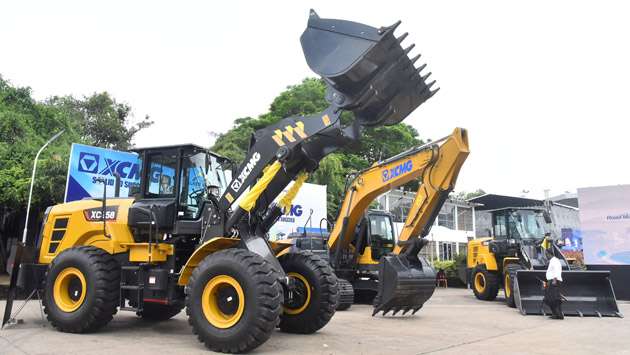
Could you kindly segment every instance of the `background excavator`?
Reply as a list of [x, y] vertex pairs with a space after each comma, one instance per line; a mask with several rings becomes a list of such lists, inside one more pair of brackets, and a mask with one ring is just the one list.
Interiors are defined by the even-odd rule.
[[[79, 333], [94, 331], [106, 325], [118, 309], [130, 310], [147, 319], [168, 319], [185, 307], [193, 331], [209, 349], [224, 352], [245, 352], [267, 341], [277, 325], [284, 332], [310, 334], [325, 326], [334, 314], [338, 296], [337, 280], [328, 263], [310, 252], [280, 253], [290, 246], [268, 241], [267, 232], [288, 206], [302, 183], [326, 155], [360, 139], [361, 127], [397, 124], [434, 94], [418, 70], [407, 55], [413, 46], [403, 49], [394, 32], [398, 25], [378, 28], [343, 20], [322, 19], [312, 10], [307, 27], [300, 39], [308, 66], [327, 82], [329, 107], [320, 113], [305, 117], [289, 117], [253, 133], [244, 162], [233, 173], [234, 179], [226, 186], [206, 189], [203, 183], [206, 174], [220, 173], [221, 159], [196, 146], [171, 146], [137, 150], [142, 163], [140, 190], [131, 198], [89, 199], [61, 204], [47, 208], [37, 240], [20, 244], [13, 249], [11, 283], [3, 324], [9, 319], [16, 288], [43, 290], [44, 311], [52, 325], [61, 331]], [[340, 117], [345, 110], [355, 117], [348, 125], [342, 125]], [[272, 203], [292, 180], [297, 181], [277, 204]]]
[[[427, 242], [424, 238], [428, 233], [441, 208], [454, 186], [460, 170], [469, 153], [467, 130], [456, 128], [451, 135], [422, 146], [416, 147], [377, 163], [353, 176], [340, 207], [340, 213], [330, 235], [314, 243], [318, 235], [312, 235], [294, 238], [294, 244], [299, 248], [323, 251], [322, 247], [326, 246], [330, 262], [340, 282], [340, 295], [339, 310], [348, 309], [353, 301], [354, 290], [376, 294], [373, 315], [381, 311], [385, 314], [392, 310], [394, 315], [401, 310], [405, 313], [409, 311], [416, 313], [431, 296], [435, 288], [435, 273], [428, 261], [417, 255]], [[417, 179], [420, 184], [406, 220], [396, 243], [391, 217], [387, 212], [373, 210], [366, 212], [376, 196]]]
[[581, 270], [572, 264], [570, 259], [565, 257], [552, 234], [553, 221], [550, 211], [550, 202], [546, 201], [546, 206], [523, 208], [502, 208], [490, 211], [493, 225], [491, 237], [474, 239], [468, 243], [467, 258], [467, 273], [476, 298], [488, 301], [495, 299], [500, 288], [504, 289], [506, 304], [510, 307], [517, 307], [522, 314], [551, 314], [550, 309], [542, 302], [544, 295], [543, 283], [546, 279], [545, 273], [549, 262], [545, 254], [545, 249], [551, 248], [555, 256], [560, 259], [563, 268], [561, 290], [564, 300], [562, 308], [565, 315], [588, 316], [621, 316], [616, 302], [609, 271], [591, 271]]

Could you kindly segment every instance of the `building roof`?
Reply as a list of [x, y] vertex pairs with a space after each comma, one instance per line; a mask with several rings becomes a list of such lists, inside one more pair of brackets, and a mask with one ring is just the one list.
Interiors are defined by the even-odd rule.
[[492, 194], [486, 194], [484, 195], [469, 199], [468, 202], [480, 204], [476, 209], [481, 211], [486, 210], [494, 210], [509, 207], [517, 208], [520, 207], [535, 207], [544, 205], [544, 201], [542, 200], [502, 195]]

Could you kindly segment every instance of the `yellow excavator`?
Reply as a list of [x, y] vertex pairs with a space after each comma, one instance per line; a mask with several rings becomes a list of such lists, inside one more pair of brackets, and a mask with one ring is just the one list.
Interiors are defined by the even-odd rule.
[[[417, 254], [427, 242], [423, 237], [427, 235], [444, 202], [453, 189], [460, 170], [469, 153], [468, 135], [466, 129], [456, 128], [451, 135], [422, 146], [416, 147], [377, 163], [353, 176], [340, 207], [340, 213], [327, 240], [313, 243], [318, 235], [296, 236], [293, 241], [297, 248], [308, 249], [314, 245], [327, 247], [328, 258], [339, 280], [340, 297], [337, 310], [348, 309], [353, 304], [354, 289], [375, 293], [373, 316], [382, 311], [384, 315], [391, 311], [395, 314], [402, 310], [403, 314], [409, 311], [416, 313], [431, 296], [435, 288], [435, 273], [430, 264]], [[367, 209], [379, 195], [415, 180], [420, 182], [416, 195], [396, 243], [391, 216], [386, 212]]]
[[[359, 140], [363, 126], [391, 125], [400, 122], [435, 93], [414, 63], [407, 55], [413, 46], [403, 49], [400, 44], [406, 35], [396, 38], [393, 33], [398, 25], [377, 28], [350, 21], [321, 18], [311, 9], [308, 25], [300, 39], [308, 66], [327, 82], [329, 107], [322, 112], [308, 116], [289, 117], [253, 133], [247, 155], [229, 184], [208, 189], [204, 183], [207, 174], [221, 171], [221, 158], [197, 146], [167, 146], [137, 150], [141, 163], [140, 189], [134, 197], [124, 198], [95, 198], [60, 204], [47, 209], [36, 241], [24, 242], [13, 248], [11, 282], [3, 325], [8, 321], [17, 288], [43, 291], [44, 312], [52, 325], [62, 332], [81, 333], [94, 331], [106, 325], [119, 309], [132, 311], [147, 319], [162, 320], [172, 317], [185, 307], [189, 322], [199, 340], [212, 350], [222, 352], [246, 352], [264, 343], [278, 326], [284, 332], [306, 334], [313, 333], [326, 325], [333, 316], [338, 297], [337, 280], [329, 264], [309, 251], [288, 252], [289, 245], [269, 241], [267, 232], [289, 206], [300, 186], [325, 156]], [[344, 111], [353, 113], [354, 120], [343, 125], [340, 118]], [[280, 198], [284, 188], [292, 181], [297, 182]], [[101, 180], [105, 190], [109, 181]]]

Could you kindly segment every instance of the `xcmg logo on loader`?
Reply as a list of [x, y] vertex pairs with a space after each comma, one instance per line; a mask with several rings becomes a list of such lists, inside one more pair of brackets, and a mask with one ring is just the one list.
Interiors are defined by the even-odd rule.
[[254, 152], [248, 163], [246, 165], [243, 170], [235, 180], [230, 185], [232, 189], [236, 192], [238, 192], [249, 175], [254, 168], [261, 157], [260, 153]]
[[409, 160], [396, 166], [390, 169], [384, 169], [382, 172], [382, 181], [385, 182], [391, 180], [391, 179], [402, 175], [411, 172], [412, 168], [413, 168], [413, 164], [412, 160]]

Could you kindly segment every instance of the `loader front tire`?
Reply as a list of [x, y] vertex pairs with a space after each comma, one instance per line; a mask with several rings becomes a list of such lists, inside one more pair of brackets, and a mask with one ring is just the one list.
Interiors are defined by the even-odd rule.
[[517, 264], [510, 264], [505, 268], [504, 275], [504, 292], [506, 301], [506, 305], [511, 308], [515, 308], [516, 306], [514, 295], [514, 290], [513, 286], [517, 271], [523, 269], [523, 267]]
[[284, 304], [279, 327], [282, 332], [301, 334], [311, 334], [324, 327], [334, 315], [338, 300], [339, 294], [337, 278], [329, 264], [318, 256], [308, 251], [286, 254], [278, 259], [286, 274], [291, 278], [295, 288], [292, 293], [293, 298], [289, 298], [289, 295], [285, 294]]
[[45, 292], [43, 297], [44, 311], [49, 321], [54, 327], [63, 332], [76, 333], [82, 333], [94, 331], [106, 325], [117, 311], [119, 303], [120, 267], [112, 256], [103, 250], [92, 246], [82, 246], [67, 249], [54, 258], [46, 274]]
[[190, 324], [198, 338], [210, 350], [229, 353], [247, 352], [264, 343], [271, 335], [277, 323], [281, 311], [282, 289], [278, 280], [278, 272], [265, 260], [259, 255], [243, 249], [228, 249], [210, 254], [194, 269], [186, 288], [186, 311]]
[[472, 285], [473, 291], [477, 299], [481, 300], [490, 301], [496, 299], [500, 286], [499, 278], [497, 274], [493, 272], [489, 271], [483, 266], [478, 266], [473, 269], [472, 276]]

